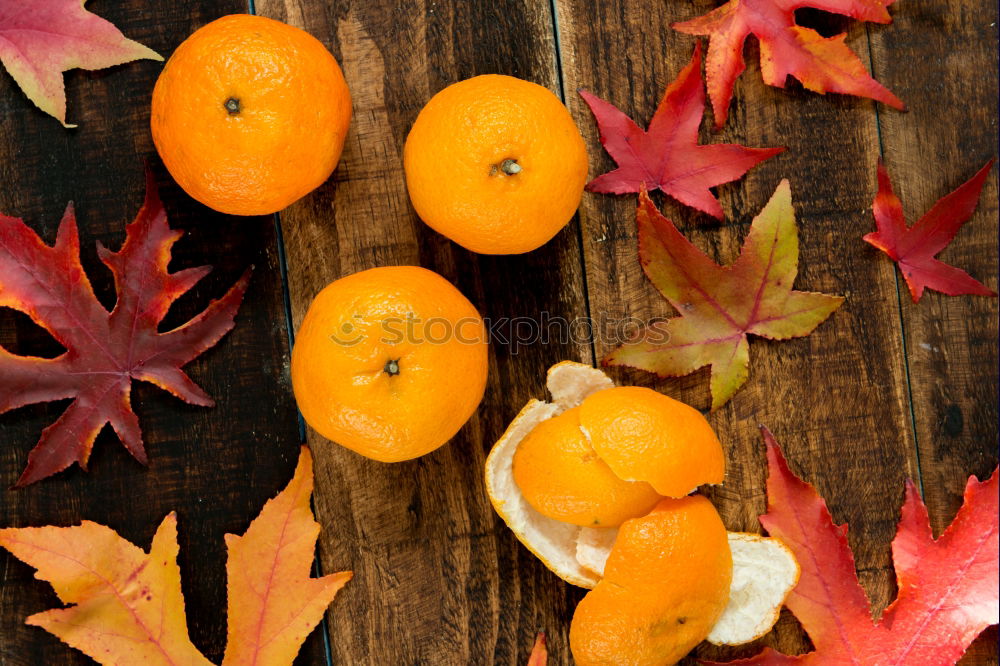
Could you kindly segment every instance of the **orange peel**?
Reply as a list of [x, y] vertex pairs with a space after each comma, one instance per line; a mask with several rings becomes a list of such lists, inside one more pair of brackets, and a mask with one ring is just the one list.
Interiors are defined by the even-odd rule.
[[[513, 477], [513, 458], [519, 444], [539, 423], [579, 405], [591, 394], [616, 386], [605, 373], [588, 365], [564, 360], [549, 369], [546, 384], [552, 401], [532, 399], [524, 406], [492, 448], [485, 465], [485, 478], [488, 495], [494, 508], [522, 544], [563, 580], [571, 584], [592, 590], [602, 578], [604, 569], [618, 533], [618, 528], [599, 528], [581, 527], [546, 517], [532, 508], [521, 493]], [[781, 607], [798, 580], [800, 568], [790, 550], [777, 538], [730, 531], [727, 536], [733, 559], [733, 574], [727, 606], [709, 633], [708, 640], [717, 645], [738, 645], [755, 640], [768, 632], [777, 620]]]

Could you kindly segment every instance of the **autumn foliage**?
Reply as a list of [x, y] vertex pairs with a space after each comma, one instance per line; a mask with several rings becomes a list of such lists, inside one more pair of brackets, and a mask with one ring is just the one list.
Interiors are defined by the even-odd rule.
[[[39, 612], [27, 618], [27, 624], [43, 628], [100, 663], [110, 666], [195, 666], [211, 664], [189, 640], [177, 556], [177, 516], [171, 512], [158, 527], [148, 553], [120, 537], [112, 528], [88, 521], [74, 527], [0, 528], [0, 546], [37, 570], [36, 578], [50, 582], [59, 598], [68, 607]], [[293, 479], [285, 489], [267, 503], [243, 536], [229, 534], [225, 537], [228, 553], [228, 640], [223, 666], [290, 666], [305, 639], [321, 619], [329, 603], [353, 574], [347, 571], [316, 579], [309, 577], [320, 527], [313, 517], [309, 502], [313, 486], [312, 462], [309, 450], [303, 447]]]
[[97, 70], [139, 59], [163, 60], [161, 56], [143, 45], [128, 39], [111, 23], [84, 9], [85, 0], [32, 0], [28, 2], [0, 2], [0, 61], [32, 102], [41, 110], [57, 119], [66, 127], [76, 127], [66, 123], [66, 99], [62, 72], [75, 68]]
[[620, 194], [654, 190], [659, 189], [684, 204], [700, 210], [720, 220], [724, 217], [722, 207], [710, 188], [741, 178], [749, 169], [781, 152], [784, 148], [750, 148], [733, 144], [698, 145], [698, 135], [703, 116], [705, 96], [701, 75], [701, 43], [695, 47], [691, 61], [668, 87], [648, 127], [645, 132], [616, 107], [584, 90], [579, 93], [591, 109], [599, 126], [602, 144], [618, 165], [617, 169], [599, 176], [586, 186], [593, 192]]
[[847, 540], [847, 526], [834, 524], [826, 504], [813, 487], [793, 475], [771, 432], [763, 429], [768, 461], [768, 511], [759, 519], [769, 534], [782, 540], [795, 554], [801, 566], [801, 580], [785, 602], [813, 641], [814, 652], [792, 657], [768, 649], [754, 658], [729, 663], [775, 666], [786, 664], [909, 664], [942, 665], [956, 663], [974, 639], [987, 627], [1000, 621], [1000, 568], [998, 532], [998, 470], [985, 483], [969, 478], [963, 504], [953, 522], [937, 540], [933, 537], [926, 508], [913, 482], [906, 483], [904, 506], [892, 548], [899, 592], [895, 601], [875, 621], [857, 576], [853, 555]]
[[0, 305], [24, 312], [67, 350], [53, 360], [15, 355], [0, 347], [0, 413], [34, 403], [65, 399], [74, 400], [63, 414], [44, 431], [16, 485], [24, 486], [61, 471], [76, 462], [85, 468], [96, 436], [109, 423], [134, 458], [147, 462], [138, 419], [129, 404], [132, 380], [148, 381], [193, 405], [212, 406], [214, 401], [180, 369], [230, 332], [249, 280], [249, 271], [220, 299], [212, 302], [201, 314], [171, 331], [159, 332], [158, 327], [173, 303], [210, 272], [210, 266], [168, 272], [171, 247], [183, 234], [170, 228], [151, 173], [147, 175], [146, 200], [135, 220], [127, 226], [125, 244], [115, 253], [98, 243], [98, 257], [113, 272], [118, 301], [110, 313], [98, 301], [80, 262], [80, 246], [73, 206], [69, 206], [61, 223], [54, 246], [48, 246], [20, 219], [0, 215]]
[[878, 168], [878, 192], [872, 207], [878, 230], [864, 236], [864, 240], [885, 253], [897, 264], [907, 283], [914, 303], [919, 301], [926, 287], [949, 295], [968, 294], [987, 296], [997, 296], [995, 292], [960, 269], [935, 258], [937, 254], [943, 251], [976, 209], [981, 190], [994, 163], [992, 159], [970, 179], [954, 191], [943, 197], [922, 217], [909, 228], [906, 223], [901, 202], [895, 194], [885, 165], [880, 161]]
[[793, 290], [798, 267], [798, 235], [788, 180], [784, 180], [753, 223], [737, 260], [731, 266], [720, 266], [685, 238], [670, 220], [663, 216], [644, 192], [640, 197], [638, 212], [640, 262], [648, 278], [680, 315], [641, 332], [639, 338], [620, 346], [605, 357], [604, 364], [633, 366], [663, 376], [683, 376], [707, 365], [711, 366], [712, 410], [724, 405], [749, 376], [749, 334], [779, 340], [807, 335], [841, 305], [843, 297]]
[[846, 33], [826, 38], [814, 30], [795, 24], [795, 10], [809, 7], [840, 14], [864, 21], [886, 23], [891, 21], [887, 8], [895, 0], [731, 0], [702, 17], [672, 25], [677, 31], [709, 37], [706, 77], [717, 129], [725, 125], [735, 82], [745, 69], [743, 50], [747, 38], [751, 33], [759, 39], [761, 71], [765, 84], [783, 88], [789, 75], [798, 79], [805, 88], [818, 93], [835, 92], [871, 98], [899, 109], [905, 108], [902, 101], [870, 76], [861, 60], [845, 43]]

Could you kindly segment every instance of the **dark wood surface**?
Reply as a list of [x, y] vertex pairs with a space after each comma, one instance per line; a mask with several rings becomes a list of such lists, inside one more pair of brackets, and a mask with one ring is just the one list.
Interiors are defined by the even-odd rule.
[[[70, 132], [32, 107], [6, 74], [0, 75], [0, 212], [23, 217], [49, 241], [67, 200], [76, 201], [88, 270], [102, 296], [111, 297], [110, 278], [96, 260], [94, 240], [116, 246], [141, 202], [143, 159], [155, 169], [173, 225], [189, 232], [176, 249], [174, 267], [213, 263], [217, 271], [175, 307], [169, 321], [181, 322], [223, 292], [249, 263], [257, 267], [235, 331], [191, 366], [191, 373], [219, 403], [213, 410], [189, 407], [157, 389], [140, 385], [134, 397], [152, 463], [147, 470], [134, 462], [107, 431], [98, 439], [89, 474], [75, 469], [20, 491], [2, 490], [0, 526], [71, 524], [85, 518], [108, 524], [144, 548], [165, 512], [179, 510], [184, 589], [193, 640], [212, 660], [220, 660], [225, 640], [224, 532], [239, 532], [290, 476], [300, 437], [287, 374], [288, 340], [283, 289], [287, 287], [293, 328], [315, 294], [332, 279], [375, 265], [420, 264], [442, 273], [488, 317], [655, 317], [673, 314], [642, 274], [636, 257], [635, 198], [585, 194], [578, 218], [539, 251], [516, 257], [481, 257], [455, 246], [418, 221], [407, 198], [401, 163], [403, 141], [415, 116], [431, 95], [452, 82], [482, 73], [505, 73], [535, 81], [564, 96], [588, 143], [592, 177], [612, 166], [576, 89], [585, 87], [646, 124], [666, 86], [689, 59], [695, 40], [670, 30], [669, 23], [699, 15], [720, 3], [569, 0], [443, 1], [257, 0], [255, 11], [307, 29], [327, 45], [342, 65], [354, 99], [354, 118], [341, 164], [329, 182], [279, 215], [280, 239], [272, 218], [233, 218], [210, 212], [178, 190], [156, 157], [148, 132], [148, 102], [160, 64], [146, 61], [99, 72], [67, 74]], [[847, 29], [849, 43], [910, 109], [906, 114], [860, 99], [763, 86], [752, 38], [726, 129], [701, 138], [790, 149], [718, 191], [728, 218], [722, 224], [660, 196], [661, 209], [697, 244], [721, 262], [733, 260], [750, 222], [782, 178], [790, 178], [800, 231], [799, 288], [846, 295], [845, 305], [807, 338], [785, 342], [751, 341], [751, 378], [730, 403], [710, 417], [731, 457], [726, 484], [711, 494], [730, 529], [757, 530], [766, 470], [756, 425], [765, 422], [782, 442], [793, 468], [823, 493], [837, 522], [847, 522], [862, 581], [879, 612], [895, 594], [890, 551], [906, 476], [918, 479], [938, 532], [953, 518], [968, 474], [987, 475], [997, 463], [997, 299], [927, 295], [915, 306], [890, 261], [860, 240], [872, 222], [876, 159], [884, 158], [911, 222], [995, 155], [997, 138], [997, 6], [978, 0], [901, 0], [892, 7], [894, 24], [868, 26], [817, 12], [800, 12], [801, 21], [829, 35]], [[328, 632], [332, 664], [524, 664], [536, 630], [548, 630], [553, 664], [569, 664], [568, 621], [582, 592], [557, 580], [508, 533], [485, 497], [481, 473], [486, 451], [526, 400], [543, 395], [544, 370], [557, 360], [597, 360], [616, 344], [604, 337], [519, 347], [494, 342], [484, 405], [451, 444], [417, 461], [390, 466], [368, 461], [306, 432], [316, 459], [316, 512], [323, 525], [319, 553], [322, 570], [356, 572], [298, 661], [303, 664], [327, 664], [322, 633]], [[22, 618], [57, 602], [27, 567], [0, 552], [0, 665], [88, 663]], [[167, 57], [188, 33], [221, 14], [248, 10], [240, 0], [161, 3], [90, 1], [87, 7]], [[973, 218], [942, 256], [997, 289], [997, 174], [993, 170]], [[66, 404], [57, 402], [0, 415], [0, 486], [12, 485], [40, 431]], [[773, 634], [743, 649], [698, 648], [697, 657], [725, 658], [752, 654], [763, 644], [798, 653], [810, 644], [787, 611]], [[0, 310], [0, 344], [20, 353], [58, 352], [25, 317]], [[616, 380], [651, 386], [707, 409], [707, 372], [661, 382], [639, 372], [615, 371]], [[963, 664], [997, 664], [995, 628], [978, 639]], [[278, 261], [282, 238], [288, 274]]]

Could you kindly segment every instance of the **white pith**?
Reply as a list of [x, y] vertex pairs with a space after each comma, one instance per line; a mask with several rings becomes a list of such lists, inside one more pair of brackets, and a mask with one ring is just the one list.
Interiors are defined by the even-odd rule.
[[[513, 478], [513, 457], [518, 445], [540, 422], [578, 405], [590, 394], [615, 385], [603, 372], [587, 365], [566, 361], [553, 366], [548, 372], [547, 385], [553, 402], [532, 400], [523, 408], [491, 450], [486, 462], [486, 482], [488, 493], [497, 512], [523, 544], [564, 581], [590, 589], [600, 581], [617, 532], [617, 528], [583, 528], [546, 517], [532, 508], [523, 497]], [[733, 558], [733, 577], [728, 605], [708, 636], [709, 641], [716, 644], [737, 645], [751, 641], [767, 633], [776, 621], [783, 601], [798, 581], [799, 567], [791, 552], [779, 540], [752, 534], [731, 532], [728, 536]]]

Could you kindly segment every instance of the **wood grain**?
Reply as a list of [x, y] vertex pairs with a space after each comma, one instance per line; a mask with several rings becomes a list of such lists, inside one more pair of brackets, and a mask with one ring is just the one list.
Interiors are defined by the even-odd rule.
[[[97, 261], [96, 240], [117, 249], [144, 196], [143, 160], [148, 158], [156, 171], [171, 225], [188, 233], [175, 247], [173, 268], [212, 264], [215, 271], [174, 307], [163, 326], [173, 327], [201, 311], [212, 298], [220, 297], [249, 265], [257, 267], [233, 332], [187, 368], [192, 377], [218, 402], [213, 410], [190, 406], [148, 384], [135, 384], [132, 401], [143, 429], [150, 468], [135, 463], [108, 428], [96, 441], [88, 474], [76, 468], [21, 490], [10, 490], [42, 430], [66, 408], [66, 401], [20, 409], [0, 416], [0, 526], [71, 525], [87, 519], [106, 524], [145, 549], [164, 514], [176, 509], [179, 517], [180, 559], [189, 624], [194, 643], [218, 664], [226, 638], [225, 532], [241, 533], [267, 500], [286, 484], [294, 468], [299, 446], [294, 406], [287, 382], [287, 345], [275, 230], [272, 218], [238, 218], [219, 215], [192, 201], [171, 182], [156, 157], [149, 133], [149, 98], [162, 63], [142, 61], [93, 73], [74, 71], [66, 76], [70, 120], [80, 127], [68, 131], [33, 107], [6, 73], [0, 75], [0, 183], [0, 211], [22, 217], [50, 243], [67, 201], [76, 202], [84, 264], [106, 306], [114, 302], [110, 273]], [[42, 630], [24, 625], [27, 615], [60, 605], [48, 585], [34, 579], [32, 570], [2, 551], [0, 555], [0, 664], [14, 666], [93, 663]], [[151, 3], [91, 0], [86, 8], [115, 23], [127, 35], [166, 55], [197, 27], [227, 12], [246, 10], [242, 2]], [[0, 344], [17, 353], [58, 353], [59, 347], [24, 317], [0, 310]], [[304, 649], [302, 663], [323, 664], [322, 640], [317, 635]]]
[[[971, 0], [944, 3], [901, 2], [893, 6], [893, 26], [871, 31], [873, 65], [880, 79], [907, 102], [908, 114], [880, 114], [881, 140], [885, 160], [910, 224], [917, 220], [941, 197], [969, 178], [997, 152], [997, 5]], [[967, 296], [951, 297], [928, 291], [917, 305], [912, 303], [902, 278], [898, 277], [899, 305], [906, 342], [906, 357], [922, 487], [936, 535], [949, 524], [961, 504], [964, 487], [970, 473], [986, 479], [997, 464], [998, 299]], [[939, 258], [965, 269], [997, 291], [998, 208], [997, 172], [994, 168], [981, 194], [979, 208]], [[997, 635], [995, 627], [980, 638], [963, 660], [963, 664], [997, 664]]]
[[[142, 200], [142, 160], [151, 159], [172, 224], [189, 232], [176, 248], [174, 267], [213, 263], [217, 271], [176, 305], [166, 324], [183, 322], [226, 289], [249, 263], [257, 268], [234, 332], [189, 367], [192, 375], [219, 403], [212, 410], [190, 407], [152, 387], [138, 385], [134, 397], [152, 463], [148, 470], [132, 461], [108, 431], [98, 438], [89, 474], [75, 469], [22, 491], [0, 490], [0, 525], [74, 524], [84, 518], [104, 522], [144, 548], [165, 512], [180, 512], [181, 566], [192, 638], [211, 660], [220, 661], [225, 639], [224, 532], [242, 532], [264, 502], [286, 483], [294, 466], [300, 433], [289, 385], [286, 323], [298, 326], [314, 294], [337, 277], [374, 266], [417, 263], [444, 274], [490, 319], [591, 317], [596, 335], [523, 345], [509, 339], [510, 327], [498, 329], [492, 345], [489, 384], [481, 409], [450, 444], [419, 460], [392, 466], [368, 461], [307, 431], [316, 461], [316, 511], [323, 528], [319, 552], [323, 571], [355, 571], [327, 616], [333, 664], [525, 664], [536, 630], [547, 630], [552, 664], [571, 664], [567, 629], [582, 591], [561, 582], [513, 538], [489, 506], [481, 478], [485, 454], [526, 400], [543, 396], [545, 368], [565, 358], [589, 362], [613, 349], [635, 321], [674, 314], [643, 276], [636, 256], [635, 197], [585, 194], [579, 217], [545, 247], [523, 256], [489, 257], [469, 253], [430, 230], [415, 216], [406, 193], [401, 160], [406, 133], [426, 100], [450, 83], [478, 74], [505, 73], [531, 80], [563, 94], [588, 143], [592, 177], [612, 167], [576, 88], [584, 87], [646, 124], [667, 85], [689, 60], [695, 39], [669, 29], [670, 23], [706, 13], [722, 0], [635, 3], [622, 0], [256, 0], [256, 12], [305, 28], [327, 45], [341, 64], [353, 95], [354, 115], [342, 162], [328, 183], [280, 214], [293, 321], [285, 322], [278, 238], [272, 218], [233, 218], [210, 212], [179, 191], [155, 157], [148, 130], [148, 99], [161, 63], [140, 62], [99, 72], [67, 74], [70, 132], [32, 107], [5, 73], [0, 79], [0, 211], [23, 217], [49, 241], [67, 200], [76, 201], [87, 268], [107, 305], [113, 297], [110, 275], [97, 261], [94, 240], [116, 247]], [[974, 0], [903, 0], [892, 5], [893, 25], [866, 25], [819, 12], [799, 11], [800, 20], [828, 35], [848, 31], [848, 42], [881, 80], [910, 106], [907, 114], [854, 97], [808, 94], [794, 81], [783, 91], [761, 83], [756, 42], [751, 38], [726, 129], [712, 133], [708, 110], [701, 141], [789, 147], [738, 182], [717, 188], [728, 218], [722, 225], [661, 195], [655, 199], [690, 239], [720, 262], [732, 262], [753, 218], [783, 177], [791, 180], [800, 231], [799, 288], [846, 295], [846, 304], [808, 338], [783, 342], [752, 340], [750, 381], [711, 418], [730, 455], [727, 483], [709, 492], [731, 529], [755, 530], [765, 505], [765, 463], [756, 425], [766, 423], [781, 441], [794, 471], [818, 487], [838, 522], [847, 522], [860, 573], [877, 613], [894, 597], [890, 550], [906, 477], [919, 478], [937, 532], [953, 518], [968, 474], [987, 475], [997, 463], [997, 299], [927, 295], [913, 306], [890, 261], [860, 240], [871, 229], [876, 159], [884, 156], [911, 223], [995, 154], [997, 138], [997, 7]], [[23, 625], [25, 616], [59, 603], [47, 586], [4, 552], [0, 554], [0, 665], [90, 664], [43, 631]], [[240, 0], [182, 0], [170, 3], [89, 1], [87, 7], [166, 56], [197, 27], [222, 14], [248, 10]], [[997, 289], [997, 170], [984, 188], [979, 209], [942, 257]], [[39, 433], [66, 405], [58, 402], [0, 415], [0, 486], [12, 485]], [[698, 648], [694, 657], [726, 659], [753, 654], [764, 644], [795, 654], [810, 646], [797, 621], [786, 611], [772, 635], [741, 649]], [[639, 372], [615, 370], [618, 381], [654, 387], [705, 409], [709, 404], [707, 371], [663, 381]], [[58, 354], [58, 347], [23, 316], [0, 309], [0, 344], [21, 353]], [[995, 627], [977, 641], [962, 664], [997, 665]], [[321, 631], [316, 631], [296, 663], [327, 664]]]
[[[320, 549], [324, 570], [354, 569], [356, 575], [328, 616], [335, 663], [410, 664], [524, 664], [537, 629], [548, 629], [556, 656], [552, 663], [568, 663], [567, 621], [580, 594], [551, 574], [512, 537], [491, 509], [481, 480], [485, 454], [526, 400], [543, 394], [545, 368], [565, 358], [591, 361], [590, 345], [563, 342], [519, 348], [494, 338], [486, 397], [478, 413], [449, 445], [416, 461], [391, 465], [372, 462], [308, 432], [317, 464], [317, 511], [324, 526]], [[338, 58], [353, 95], [354, 117], [341, 163], [330, 182], [282, 214], [293, 318], [297, 325], [313, 297], [326, 283], [355, 271], [381, 265], [418, 264], [437, 271], [456, 284], [490, 320], [548, 315], [570, 317], [585, 314], [576, 222], [540, 250], [523, 256], [491, 257], [473, 255], [437, 235], [416, 218], [406, 194], [401, 157], [405, 137], [417, 113], [435, 91], [476, 74], [501, 73], [519, 76], [559, 91], [551, 17], [547, 2], [353, 2], [307, 3], [266, 0], [257, 2], [257, 12], [303, 27], [323, 41]]]

